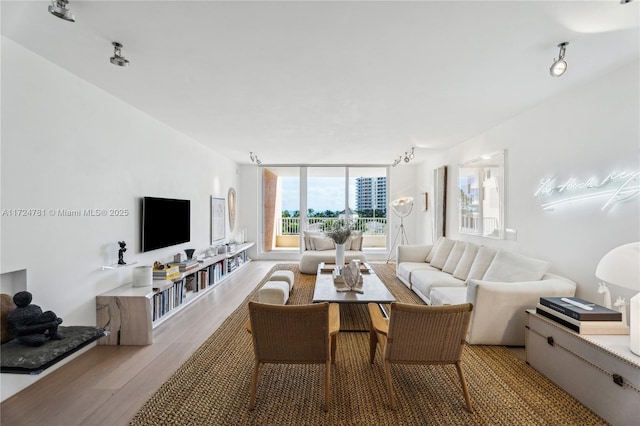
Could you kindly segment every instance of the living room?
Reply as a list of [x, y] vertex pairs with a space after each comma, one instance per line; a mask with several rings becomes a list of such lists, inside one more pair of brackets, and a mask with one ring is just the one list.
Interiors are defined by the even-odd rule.
[[[237, 191], [236, 229], [244, 229], [248, 240], [260, 243], [261, 167], [250, 161], [249, 152], [257, 153], [264, 165], [315, 165], [311, 160], [300, 160], [292, 152], [299, 151], [328, 163], [322, 137], [331, 138], [331, 131], [320, 132], [322, 123], [313, 122], [307, 139], [291, 125], [302, 117], [289, 109], [291, 130], [279, 121], [282, 143], [290, 143], [291, 158], [272, 155], [281, 141], [256, 135], [268, 125], [251, 130], [253, 120], [245, 124], [249, 134], [227, 133], [222, 123], [241, 113], [243, 104], [209, 107], [210, 121], [225, 130], [211, 135], [177, 129], [177, 123], [188, 129], [191, 118], [165, 106], [156, 117], [146, 111], [156, 99], [138, 99], [126, 72], [145, 72], [152, 87], [154, 69], [134, 56], [145, 48], [135, 45], [136, 29], [119, 28], [112, 33], [97, 33], [82, 22], [94, 2], [70, 1], [69, 6], [77, 15], [77, 22], [28, 23], [36, 12], [44, 22], [57, 19], [46, 13], [47, 2], [2, 2], [2, 206], [1, 267], [4, 293], [28, 290], [43, 309], [53, 311], [65, 320], [63, 325], [96, 325], [96, 296], [132, 281], [132, 268], [102, 269], [118, 261], [118, 241], [127, 241], [126, 262], [144, 265], [170, 261], [176, 252], [193, 247], [200, 253], [211, 246], [210, 197], [226, 197], [230, 187]], [[610, 249], [640, 239], [640, 203], [637, 195], [603, 208], [607, 200], [600, 198], [577, 201], [546, 211], [536, 193], [544, 179], [555, 178], [558, 183], [603, 180], [613, 172], [638, 172], [640, 135], [638, 2], [624, 4], [614, 1], [585, 6], [584, 15], [562, 2], [552, 2], [547, 10], [557, 24], [541, 30], [548, 45], [524, 44], [519, 51], [502, 48], [504, 62], [509, 63], [512, 56], [540, 59], [531, 81], [498, 62], [484, 70], [455, 69], [459, 80], [481, 98], [474, 105], [490, 104], [501, 113], [492, 116], [460, 105], [460, 126], [478, 119], [476, 132], [455, 135], [456, 144], [434, 148], [437, 137], [421, 147], [407, 135], [379, 143], [382, 154], [372, 164], [388, 166], [388, 200], [413, 196], [416, 208], [404, 221], [410, 244], [431, 244], [434, 240], [434, 170], [446, 165], [450, 173], [447, 190], [446, 236], [502, 248], [551, 262], [551, 271], [577, 282], [577, 297], [600, 302], [595, 266]], [[504, 239], [490, 239], [466, 235], [458, 231], [456, 174], [458, 165], [485, 154], [505, 150], [505, 228], [511, 230]], [[189, 243], [145, 253], [140, 251], [140, 197], [156, 196], [191, 200], [191, 238]], [[235, 56], [241, 70], [225, 71], [224, 76], [242, 71], [245, 79], [263, 82], [261, 97], [278, 97], [277, 90], [248, 70], [252, 62]], [[361, 144], [352, 146], [339, 135], [333, 141], [346, 150], [342, 161], [332, 160], [332, 165], [365, 165], [360, 161]], [[560, 78], [549, 77], [549, 67], [558, 54], [558, 44], [567, 40], [568, 71]], [[112, 37], [124, 37], [122, 54], [131, 60], [129, 67], [118, 69], [109, 63]], [[257, 243], [248, 253], [255, 260], [296, 261], [300, 254], [266, 255]], [[63, 212], [90, 209], [124, 212], [118, 216], [67, 216]], [[156, 47], [157, 64], [171, 60], [171, 54], [187, 46]], [[416, 159], [391, 168], [392, 161], [416, 145]], [[355, 125], [375, 129], [374, 123], [359, 123], [357, 107], [350, 108], [346, 100], [339, 111], [353, 114]], [[513, 101], [527, 85], [540, 89], [539, 97], [528, 92], [526, 105]], [[401, 220], [389, 212], [388, 248]], [[516, 93], [497, 108], [490, 100], [501, 91]], [[108, 18], [114, 23], [132, 2], [120, 2]], [[485, 74], [500, 74], [502, 83], [482, 87]], [[410, 86], [416, 97], [446, 97], [446, 92], [427, 93]], [[78, 60], [73, 70], [65, 68], [65, 61], [77, 55], [86, 59], [86, 67]], [[633, 291], [612, 287], [612, 297], [632, 297]], [[310, 100], [303, 108], [304, 125], [315, 112]], [[487, 54], [480, 38], [473, 41], [476, 56]], [[189, 75], [171, 75], [175, 79], [196, 85]], [[104, 89], [103, 84], [123, 87], [117, 94]], [[212, 138], [225, 148], [211, 149], [206, 143]], [[258, 89], [248, 85], [232, 87], [239, 92]], [[460, 25], [476, 19], [467, 10]], [[4, 400], [6, 384], [13, 380], [2, 375]], [[224, 52], [236, 50], [231, 38]], [[233, 99], [229, 93], [213, 92], [210, 97], [218, 95]], [[461, 14], [470, 4], [457, 2]], [[295, 97], [284, 101], [296, 109]], [[287, 3], [266, 2], [286, 9]], [[227, 223], [227, 241], [234, 236]], [[372, 260], [385, 261], [387, 252]], [[425, 122], [434, 125], [422, 108]], [[50, 38], [57, 48], [42, 42]], [[296, 137], [284, 140], [289, 130]], [[439, 68], [434, 56], [431, 67]], [[30, 216], [13, 212], [27, 210]], [[109, 8], [97, 1], [102, 11]], [[408, 77], [399, 73], [397, 81]]]

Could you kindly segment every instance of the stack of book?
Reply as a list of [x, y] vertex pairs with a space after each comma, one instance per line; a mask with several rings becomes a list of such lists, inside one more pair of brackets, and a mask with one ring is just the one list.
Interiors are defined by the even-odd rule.
[[615, 334], [629, 334], [629, 327], [624, 324], [621, 312], [615, 311], [593, 303], [574, 297], [542, 297], [536, 307], [536, 313], [562, 325], [580, 334], [592, 334], [596, 335]]
[[171, 280], [175, 278], [179, 278], [181, 274], [178, 266], [166, 266], [162, 269], [153, 269], [153, 280]]
[[196, 269], [200, 266], [197, 260], [193, 259], [188, 259], [180, 262], [173, 262], [169, 264], [172, 266], [177, 266], [182, 273], [186, 273]]

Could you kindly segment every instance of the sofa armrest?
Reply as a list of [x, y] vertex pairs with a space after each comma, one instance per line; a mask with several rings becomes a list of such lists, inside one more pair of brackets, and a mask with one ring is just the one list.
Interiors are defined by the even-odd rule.
[[467, 290], [466, 301], [474, 305], [471, 326], [467, 339], [470, 344], [490, 344], [523, 346], [525, 333], [525, 310], [534, 308], [539, 301], [539, 297], [570, 297], [575, 295], [576, 284], [569, 280], [559, 277], [535, 281], [509, 283], [501, 282], [492, 282], [477, 280], [469, 280]]
[[426, 262], [426, 258], [430, 251], [431, 251], [432, 245], [398, 245], [396, 249], [396, 258], [397, 264], [404, 262]]

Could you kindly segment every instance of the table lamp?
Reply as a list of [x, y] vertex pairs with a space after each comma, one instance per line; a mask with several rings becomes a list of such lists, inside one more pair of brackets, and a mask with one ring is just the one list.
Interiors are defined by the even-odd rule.
[[633, 290], [637, 292], [630, 300], [630, 350], [635, 354], [640, 356], [640, 242], [634, 242], [620, 246], [608, 252], [600, 261], [596, 269], [595, 275], [604, 282], [629, 289]]

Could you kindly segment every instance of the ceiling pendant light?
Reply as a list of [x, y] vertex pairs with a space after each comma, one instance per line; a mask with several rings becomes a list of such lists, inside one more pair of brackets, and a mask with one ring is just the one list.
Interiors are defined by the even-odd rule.
[[567, 63], [564, 59], [565, 55], [566, 47], [569, 43], [567, 42], [563, 42], [558, 45], [560, 50], [558, 59], [554, 61], [550, 68], [550, 72], [551, 76], [556, 77], [560, 77], [566, 72], [567, 68]]
[[120, 66], [125, 66], [129, 65], [129, 61], [122, 56], [121, 53], [122, 44], [118, 42], [111, 42], [114, 47], [114, 56], [110, 58], [110, 62], [115, 65]]
[[51, 3], [52, 3], [48, 8], [49, 13], [66, 21], [75, 22], [75, 16], [67, 8], [68, 0], [52, 0]]

